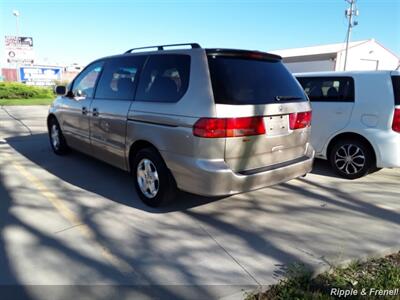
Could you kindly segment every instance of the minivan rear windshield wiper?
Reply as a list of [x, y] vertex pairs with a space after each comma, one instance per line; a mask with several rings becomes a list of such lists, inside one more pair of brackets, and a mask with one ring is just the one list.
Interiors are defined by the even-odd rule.
[[275, 96], [275, 100], [278, 101], [284, 101], [295, 100], [299, 100], [303, 99], [303, 98], [296, 96]]

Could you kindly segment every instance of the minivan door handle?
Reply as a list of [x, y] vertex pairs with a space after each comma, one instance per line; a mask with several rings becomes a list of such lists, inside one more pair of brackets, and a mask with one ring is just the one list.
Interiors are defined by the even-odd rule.
[[82, 113], [83, 115], [87, 115], [88, 111], [87, 112], [87, 107], [82, 107]]
[[97, 117], [99, 114], [98, 109], [97, 108], [93, 108], [93, 109], [92, 113], [93, 117]]

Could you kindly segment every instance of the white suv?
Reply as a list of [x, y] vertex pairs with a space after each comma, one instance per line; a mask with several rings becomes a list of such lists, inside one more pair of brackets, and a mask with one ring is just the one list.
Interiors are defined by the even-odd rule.
[[400, 167], [400, 71], [360, 71], [358, 72], [326, 72], [294, 74], [311, 100], [313, 114], [311, 142], [316, 151], [316, 157], [329, 160], [334, 170], [340, 175], [349, 179], [358, 178], [380, 168], [389, 168]]

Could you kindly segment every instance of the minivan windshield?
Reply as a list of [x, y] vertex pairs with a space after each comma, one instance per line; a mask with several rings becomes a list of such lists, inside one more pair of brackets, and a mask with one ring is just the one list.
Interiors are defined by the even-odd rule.
[[304, 91], [280, 60], [265, 60], [240, 57], [214, 55], [209, 55], [208, 58], [211, 80], [213, 89], [215, 102], [221, 104], [232, 104], [236, 105], [255, 104], [265, 104], [285, 102], [290, 102], [307, 101]]

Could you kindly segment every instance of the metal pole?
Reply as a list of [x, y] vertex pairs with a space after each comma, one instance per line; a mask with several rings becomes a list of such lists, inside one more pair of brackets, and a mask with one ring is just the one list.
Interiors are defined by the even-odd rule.
[[13, 12], [13, 14], [16, 18], [16, 36], [19, 36], [19, 19], [18, 21], [19, 15], [19, 11], [17, 10], [13, 10], [12, 14]]
[[[19, 15], [19, 11], [14, 9], [13, 14], [16, 18], [16, 36], [18, 39], [19, 35], [19, 21], [18, 19]], [[15, 64], [15, 69], [17, 73], [17, 81], [20, 81], [19, 68], [18, 62], [16, 59]]]
[[16, 15], [16, 36], [19, 36], [19, 24], [18, 17], [20, 16]]
[[344, 67], [344, 71], [346, 70], [347, 62], [348, 51], [349, 43], [351, 35], [351, 30], [353, 25], [352, 20], [353, 20], [354, 6], [355, 0], [347, 0], [350, 4], [350, 8], [347, 14], [349, 20], [348, 25], [347, 35], [346, 40], [346, 47], [345, 54]]

